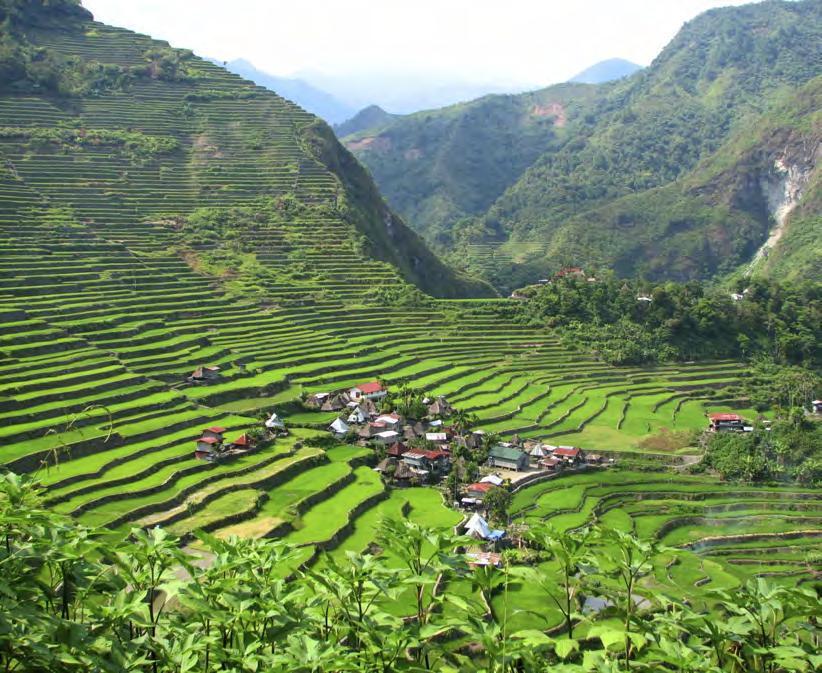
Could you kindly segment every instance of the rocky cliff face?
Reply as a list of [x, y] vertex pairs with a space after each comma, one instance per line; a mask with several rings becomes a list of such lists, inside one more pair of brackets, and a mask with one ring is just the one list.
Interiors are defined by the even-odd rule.
[[802, 142], [797, 148], [786, 149], [773, 160], [769, 170], [762, 175], [759, 182], [761, 190], [774, 224], [765, 243], [757, 251], [749, 268], [750, 273], [762, 259], [766, 257], [783, 236], [789, 216], [799, 204], [810, 182], [822, 152], [822, 143], [815, 143]]

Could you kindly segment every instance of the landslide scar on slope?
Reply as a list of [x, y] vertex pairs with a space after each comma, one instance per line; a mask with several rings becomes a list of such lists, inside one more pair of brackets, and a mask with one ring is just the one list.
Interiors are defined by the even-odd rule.
[[350, 151], [367, 150], [386, 151], [391, 149], [392, 145], [391, 141], [389, 138], [381, 136], [373, 136], [347, 142], [346, 146]]
[[535, 104], [531, 112], [532, 116], [539, 117], [554, 116], [554, 125], [558, 127], [564, 127], [567, 121], [567, 114], [563, 105], [557, 101], [543, 105]]

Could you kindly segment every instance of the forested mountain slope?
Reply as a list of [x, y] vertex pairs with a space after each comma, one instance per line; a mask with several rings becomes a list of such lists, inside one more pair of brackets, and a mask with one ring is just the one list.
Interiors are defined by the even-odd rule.
[[572, 121], [583, 114], [596, 94], [595, 86], [582, 84], [561, 84], [539, 91], [517, 95], [490, 95], [471, 102], [400, 117], [345, 137], [344, 142], [369, 169], [389, 202], [402, 213], [415, 228], [434, 240], [448, 240], [454, 222], [463, 217], [482, 214], [542, 153], [560, 148], [568, 139]]
[[[190, 260], [235, 236], [248, 261], [256, 255], [269, 256], [265, 272], [274, 282], [303, 283], [309, 292], [326, 286], [355, 289], [358, 285], [341, 276], [369, 277], [373, 282], [395, 284], [403, 278], [438, 296], [488, 294], [482, 284], [458, 278], [428, 250], [422, 240], [385, 206], [369, 177], [336, 140], [329, 127], [291, 103], [204, 60], [144, 36], [96, 23], [81, 6], [68, 2], [5, 2], [2, 6], [2, 96], [0, 103], [2, 182], [6, 191], [20, 196], [3, 198], [1, 206], [31, 220], [59, 211], [61, 218], [91, 235], [137, 247], [157, 237], [187, 248]], [[252, 215], [236, 209], [263, 203], [268, 205]], [[312, 273], [301, 280], [293, 275], [308, 263]], [[252, 235], [261, 228], [270, 232], [263, 242]]]
[[[772, 0], [747, 6], [710, 10], [687, 24], [649, 67], [623, 81], [595, 87], [559, 134], [540, 137], [539, 156], [517, 149], [523, 133], [515, 127], [508, 138], [498, 134], [499, 122], [481, 116], [467, 122], [462, 134], [476, 147], [517, 167], [521, 174], [498, 198], [490, 189], [482, 190], [487, 200], [465, 208], [420, 208], [415, 204], [428, 193], [421, 173], [407, 168], [407, 150], [428, 137], [420, 128], [399, 143], [392, 142], [411, 122], [400, 119], [368, 143], [348, 143], [372, 171], [387, 199], [426, 235], [434, 227], [440, 241], [474, 252], [474, 265], [504, 288], [541, 276], [565, 264], [615, 266], [621, 273], [680, 279], [711, 276], [749, 262], [775, 223], [767, 206], [766, 188], [739, 189], [738, 180], [727, 175], [709, 188], [708, 212], [696, 212], [682, 195], [701, 181], [700, 161], [734, 164], [733, 138], [758, 137], [764, 142], [751, 151], [763, 160], [776, 161], [768, 152], [770, 138], [757, 133], [757, 119], [772, 118], [769, 128], [779, 125], [779, 110], [790, 95], [811, 97], [805, 111], [818, 110], [818, 89], [797, 91], [822, 71], [822, 1], [785, 2]], [[492, 171], [479, 161], [465, 165], [457, 185], [483, 185]], [[819, 141], [818, 127], [808, 120], [798, 120], [806, 147]], [[437, 190], [438, 201], [447, 201], [439, 194], [458, 191], [450, 185]], [[451, 145], [452, 153], [463, 157], [468, 149]], [[778, 258], [792, 254], [777, 247], [771, 256]], [[460, 219], [481, 209], [487, 210], [470, 220]], [[449, 111], [429, 113], [431, 120]], [[808, 210], [798, 206], [797, 215]]]
[[617, 198], [558, 224], [547, 238], [546, 255], [571, 260], [583, 259], [627, 276], [637, 272], [647, 277], [682, 280], [728, 274], [742, 265], [744, 272], [765, 272], [783, 279], [819, 278], [822, 249], [819, 222], [820, 211], [818, 161], [822, 147], [822, 75], [796, 91], [777, 96], [770, 110], [742, 121], [722, 146], [697, 164], [695, 168], [668, 184]]

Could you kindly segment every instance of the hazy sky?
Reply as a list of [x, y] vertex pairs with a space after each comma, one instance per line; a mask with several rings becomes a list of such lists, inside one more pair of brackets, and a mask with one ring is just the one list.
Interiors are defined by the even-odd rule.
[[608, 57], [622, 57], [646, 66], [685, 22], [708, 8], [742, 3], [746, 0], [462, 0], [184, 0], [83, 0], [83, 4], [101, 21], [146, 33], [205, 55], [227, 60], [244, 57], [266, 72], [281, 76], [310, 71], [332, 77], [393, 73], [398, 77], [437, 73], [440, 79], [484, 83], [543, 85], [566, 80], [584, 68]]

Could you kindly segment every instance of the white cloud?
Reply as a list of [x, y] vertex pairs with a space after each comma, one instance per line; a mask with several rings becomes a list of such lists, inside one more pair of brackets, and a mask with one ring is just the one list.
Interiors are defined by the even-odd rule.
[[702, 11], [719, 5], [742, 4], [746, 0], [573, 0], [561, 3], [554, 0], [350, 0], [314, 0], [310, 2], [267, 0], [84, 0], [84, 4], [101, 21], [137, 30], [205, 55], [228, 60], [242, 56], [272, 74], [286, 75], [313, 70], [329, 77], [367, 76], [371, 74], [427, 75], [445, 80], [541, 85], [562, 81], [597, 61], [617, 56], [647, 65], [685, 22]]

